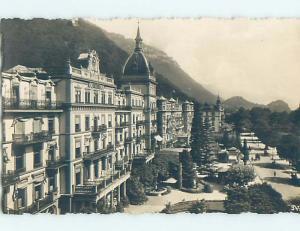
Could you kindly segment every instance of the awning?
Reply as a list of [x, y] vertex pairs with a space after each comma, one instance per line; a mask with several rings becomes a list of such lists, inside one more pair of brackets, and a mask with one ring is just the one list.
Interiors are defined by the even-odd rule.
[[153, 138], [156, 138], [154, 139], [160, 142], [164, 139], [159, 135], [157, 135]]

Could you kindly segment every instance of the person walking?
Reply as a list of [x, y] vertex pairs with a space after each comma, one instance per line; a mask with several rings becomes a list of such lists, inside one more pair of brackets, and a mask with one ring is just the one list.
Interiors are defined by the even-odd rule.
[[274, 177], [276, 177], [276, 171], [274, 171]]

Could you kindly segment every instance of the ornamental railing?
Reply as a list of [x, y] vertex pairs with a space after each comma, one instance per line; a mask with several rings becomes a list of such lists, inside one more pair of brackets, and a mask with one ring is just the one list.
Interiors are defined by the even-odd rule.
[[10, 98], [5, 98], [4, 96], [3, 101], [3, 103], [2, 104], [4, 109], [26, 109], [31, 110], [29, 109], [36, 110], [46, 110], [61, 109], [62, 107], [62, 102], [58, 101], [40, 100], [22, 99]]
[[16, 144], [24, 144], [35, 143], [48, 141], [52, 139], [52, 132], [48, 131], [40, 131], [42, 132], [23, 134], [13, 134], [13, 142]]

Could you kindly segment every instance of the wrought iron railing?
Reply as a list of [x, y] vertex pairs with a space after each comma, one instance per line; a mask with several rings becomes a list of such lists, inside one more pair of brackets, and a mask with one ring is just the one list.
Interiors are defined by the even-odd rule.
[[110, 152], [114, 151], [114, 146], [112, 145], [107, 145], [107, 148], [105, 149], [97, 150], [89, 152], [83, 152], [83, 158], [86, 159], [100, 158], [101, 156], [105, 156], [105, 155], [110, 153]]
[[13, 134], [13, 142], [17, 144], [24, 144], [40, 142], [44, 142], [52, 139], [52, 132], [48, 131], [40, 131], [42, 132], [23, 134]]
[[46, 109], [61, 109], [62, 107], [62, 102], [58, 101], [38, 100], [25, 99], [7, 98], [4, 97], [3, 100], [3, 108], [6, 109], [31, 109], [35, 110]]

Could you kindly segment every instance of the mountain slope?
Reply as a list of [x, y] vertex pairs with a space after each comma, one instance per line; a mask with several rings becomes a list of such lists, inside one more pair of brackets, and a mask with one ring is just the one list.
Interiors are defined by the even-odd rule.
[[[79, 53], [92, 49], [96, 50], [99, 55], [101, 72], [113, 75], [117, 83], [122, 73], [122, 67], [131, 52], [133, 48], [133, 40], [129, 40], [119, 39], [114, 39], [118, 36], [112, 36], [97, 26], [83, 20], [79, 20], [77, 24], [73, 25], [71, 21], [59, 19], [58, 20], [36, 19], [29, 20], [15, 19], [3, 19], [1, 22], [1, 32], [3, 33], [4, 55], [3, 71], [18, 64], [33, 67], [42, 67], [46, 68], [53, 67], [58, 67], [64, 65], [69, 56], [72, 63], [76, 62]], [[145, 52], [157, 73], [156, 75], [158, 83], [158, 95], [164, 94], [168, 97], [178, 97], [182, 99], [196, 99], [201, 101], [214, 102], [215, 96], [193, 80], [170, 58], [164, 53], [149, 46], [145, 46]]]
[[276, 112], [283, 112], [285, 111], [288, 112], [292, 110], [290, 109], [288, 104], [285, 102], [281, 100], [277, 100], [275, 101], [274, 101], [270, 103], [267, 105], [270, 110]]
[[245, 109], [252, 109], [254, 107], [267, 107], [264, 105], [258, 104], [251, 102], [247, 100], [242, 97], [238, 96], [234, 96], [224, 101], [223, 104], [226, 109], [232, 110], [236, 110], [242, 107]]
[[[175, 85], [180, 87], [180, 90], [189, 96], [198, 100], [202, 102], [215, 103], [216, 96], [207, 90], [200, 84], [194, 80], [186, 73], [182, 70], [178, 64], [172, 58], [167, 56], [167, 54], [162, 51], [150, 46], [144, 44], [143, 49], [144, 47], [144, 52], [149, 61], [154, 67], [156, 72], [160, 73], [162, 75], [169, 81]], [[130, 53], [134, 50], [135, 43], [133, 39], [127, 39], [123, 36], [118, 34], [113, 33], [105, 32], [108, 37], [115, 42], [118, 46], [126, 51], [126, 52]]]
[[277, 100], [270, 103], [266, 105], [254, 103], [247, 100], [242, 97], [238, 96], [235, 96], [228, 99], [223, 102], [224, 107], [228, 110], [236, 110], [242, 107], [249, 110], [255, 107], [268, 108], [273, 112], [281, 112], [285, 111], [289, 113], [290, 109], [287, 103], [281, 100]]

